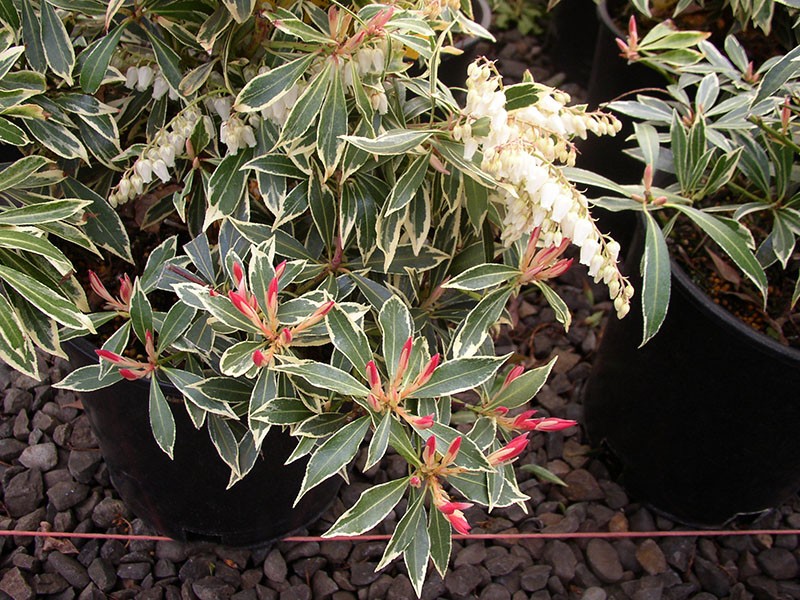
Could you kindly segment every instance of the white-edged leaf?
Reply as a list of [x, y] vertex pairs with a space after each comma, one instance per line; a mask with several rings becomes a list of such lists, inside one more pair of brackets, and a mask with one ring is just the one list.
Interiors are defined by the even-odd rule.
[[379, 313], [378, 323], [382, 333], [382, 344], [383, 356], [390, 379], [394, 377], [403, 346], [413, 334], [413, 326], [410, 313], [404, 302], [398, 296], [393, 296], [384, 303]]
[[414, 398], [424, 398], [450, 395], [476, 388], [493, 376], [510, 355], [497, 357], [477, 356], [456, 359], [445, 362], [437, 367], [429, 381], [423, 386], [412, 393], [409, 397]]
[[354, 505], [339, 517], [329, 530], [322, 537], [347, 536], [355, 536], [366, 532], [381, 523], [391, 510], [398, 504], [409, 484], [408, 478], [404, 478], [369, 487], [361, 495]]
[[643, 336], [641, 346], [645, 344], [657, 333], [666, 317], [671, 290], [671, 270], [668, 249], [662, 232], [652, 215], [648, 211], [644, 211], [646, 231], [645, 242], [641, 265], [642, 281]]
[[152, 431], [155, 439], [161, 449], [172, 459], [176, 432], [175, 421], [167, 401], [156, 378], [152, 377], [150, 385], [149, 404], [149, 414]]
[[112, 370], [105, 375], [101, 376], [99, 363], [78, 368], [52, 387], [79, 392], [89, 392], [109, 386], [122, 380], [122, 378], [117, 369]]
[[41, 1], [41, 36], [45, 58], [51, 70], [65, 81], [69, 87], [73, 85], [72, 73], [75, 63], [75, 55], [71, 39], [64, 25], [52, 5], [46, 0]]
[[281, 364], [274, 367], [276, 371], [299, 377], [315, 386], [344, 395], [362, 398], [367, 396], [369, 391], [365, 386], [345, 371], [324, 363], [305, 361], [307, 362]]
[[521, 274], [518, 268], [512, 267], [507, 265], [494, 263], [480, 264], [470, 268], [443, 284], [442, 287], [467, 291], [478, 291], [509, 282]]
[[368, 340], [363, 328], [359, 327], [341, 307], [334, 305], [330, 312], [326, 316], [326, 325], [334, 347], [342, 353], [355, 368], [357, 373], [364, 374], [366, 365], [372, 358], [372, 354]]
[[353, 459], [359, 448], [370, 425], [370, 417], [362, 417], [345, 426], [325, 441], [319, 447], [310, 458], [300, 490], [296, 499], [295, 504], [311, 489], [320, 483], [335, 475]]

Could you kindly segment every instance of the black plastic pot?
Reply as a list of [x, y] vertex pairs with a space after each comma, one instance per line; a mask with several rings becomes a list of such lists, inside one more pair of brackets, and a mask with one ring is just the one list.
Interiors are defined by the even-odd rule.
[[546, 46], [547, 52], [557, 69], [566, 75], [567, 80], [587, 86], [591, 74], [598, 32], [598, 24], [597, 9], [593, 0], [561, 0], [551, 13], [548, 23]]
[[[601, 0], [596, 6], [598, 27], [591, 72], [587, 89], [587, 104], [594, 109], [606, 103], [633, 93], [637, 90], [649, 88], [665, 88], [666, 82], [663, 77], [651, 69], [639, 64], [629, 65], [620, 52], [615, 40], [626, 36], [615, 21], [613, 16], [617, 7], [626, 3]], [[592, 171], [619, 183], [632, 184], [641, 181], [644, 168], [643, 163], [625, 154], [623, 150], [636, 145], [627, 138], [633, 134], [633, 127], [629, 118], [622, 118], [623, 128], [614, 136], [590, 136], [578, 143], [579, 155], [576, 162], [578, 167]], [[637, 223], [632, 212], [612, 212], [598, 207], [592, 211], [598, 222], [599, 228], [605, 233], [609, 233], [625, 248], [629, 247]], [[606, 194], [603, 190], [590, 189], [589, 196]]]
[[[725, 523], [742, 514], [759, 513], [781, 504], [800, 489], [800, 351], [786, 347], [748, 327], [713, 303], [691, 280], [679, 266], [672, 264], [672, 294], [667, 318], [660, 332], [641, 349], [642, 318], [633, 312], [621, 322], [612, 316], [604, 332], [584, 394], [585, 426], [594, 446], [605, 445], [620, 462], [623, 483], [631, 495], [682, 522], [713, 526]], [[627, 264], [636, 266], [641, 252], [641, 238]]]
[[[150, 429], [148, 413], [148, 383], [123, 381], [109, 388], [81, 395], [82, 402], [108, 467], [112, 483], [127, 506], [138, 516], [161, 533], [180, 541], [204, 540], [231, 546], [259, 546], [281, 538], [316, 521], [333, 501], [341, 485], [341, 478], [332, 478], [306, 494], [296, 507], [291, 507], [302, 482], [306, 463], [305, 459], [283, 465], [297, 443], [292, 437], [276, 428], [271, 429], [264, 442], [261, 456], [253, 469], [243, 480], [226, 490], [230, 470], [219, 457], [211, 442], [206, 428], [195, 430], [181, 401], [171, 405], [177, 428], [173, 461], [157, 446]], [[75, 367], [96, 363], [93, 347], [84, 339], [65, 344], [65, 349]], [[177, 389], [164, 386], [168, 396], [181, 397]]]

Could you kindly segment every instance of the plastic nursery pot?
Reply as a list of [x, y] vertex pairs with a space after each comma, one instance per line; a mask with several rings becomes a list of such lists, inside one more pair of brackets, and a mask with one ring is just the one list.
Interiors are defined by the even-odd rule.
[[578, 82], [585, 86], [589, 80], [592, 68], [598, 32], [598, 23], [597, 10], [593, 0], [561, 0], [550, 15], [547, 32], [547, 51], [555, 66], [566, 75], [568, 81]]
[[[163, 452], [154, 440], [148, 421], [148, 382], [123, 380], [112, 387], [80, 395], [84, 407], [107, 464], [112, 483], [127, 506], [140, 518], [163, 534], [180, 541], [203, 540], [230, 546], [258, 546], [277, 540], [316, 521], [334, 500], [341, 485], [341, 478], [332, 478], [306, 494], [296, 506], [292, 507], [304, 475], [306, 459], [283, 465], [297, 443], [292, 437], [276, 428], [271, 429], [263, 444], [262, 453], [253, 469], [243, 480], [226, 490], [230, 471], [218, 455], [205, 428], [196, 431], [181, 402], [172, 405], [177, 430], [173, 461]], [[74, 367], [97, 363], [92, 344], [82, 339], [65, 343], [65, 349]], [[181, 398], [178, 390], [165, 384], [166, 395]]]
[[[584, 396], [585, 426], [594, 446], [604, 445], [620, 462], [622, 482], [634, 498], [646, 502], [676, 520], [695, 525], [719, 526], [743, 514], [759, 513], [778, 505], [800, 490], [800, 353], [750, 329], [711, 301], [673, 261], [672, 270], [672, 293], [667, 318], [659, 333], [640, 349], [642, 330], [641, 310], [620, 321], [610, 318], [599, 347]], [[642, 245], [639, 233], [628, 265], [638, 265]]]
[[[629, 65], [621, 55], [615, 39], [627, 37], [613, 17], [619, 6], [626, 6], [627, 2], [600, 0], [596, 8], [598, 27], [591, 71], [587, 88], [587, 103], [592, 110], [603, 104], [645, 88], [665, 88], [666, 82], [663, 77], [651, 69], [640, 64]], [[630, 119], [623, 119], [623, 129], [614, 136], [590, 136], [578, 143], [579, 154], [576, 162], [578, 167], [592, 171], [620, 183], [632, 184], [641, 181], [644, 166], [641, 162], [625, 154], [624, 149], [634, 144], [626, 139], [634, 133]], [[601, 231], [609, 233], [625, 248], [629, 247], [636, 225], [635, 215], [629, 212], [613, 212], [598, 207], [592, 210]], [[603, 191], [594, 190], [590, 194], [604, 195]]]

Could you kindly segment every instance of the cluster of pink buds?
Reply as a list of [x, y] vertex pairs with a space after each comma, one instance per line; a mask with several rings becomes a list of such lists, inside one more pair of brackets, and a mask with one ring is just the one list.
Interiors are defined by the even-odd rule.
[[461, 473], [461, 468], [451, 466], [457, 455], [462, 441], [460, 436], [455, 438], [441, 458], [436, 459], [436, 440], [434, 436], [430, 436], [427, 440], [422, 455], [423, 463], [419, 475], [415, 474], [411, 478], [411, 484], [419, 488], [424, 481], [432, 496], [432, 503], [445, 517], [457, 532], [463, 534], [469, 534], [470, 526], [463, 511], [472, 506], [472, 503], [452, 501], [442, 487], [440, 479], [444, 479], [449, 475]]
[[494, 409], [494, 416], [498, 425], [504, 429], [511, 431], [546, 431], [550, 432], [562, 430], [577, 425], [577, 421], [553, 417], [546, 417], [532, 418], [538, 412], [535, 410], [527, 410], [514, 417], [507, 417], [508, 412], [508, 408], [501, 406]]
[[394, 377], [384, 385], [374, 361], [369, 361], [366, 366], [366, 377], [370, 387], [370, 393], [367, 398], [371, 408], [376, 412], [382, 413], [386, 407], [418, 429], [428, 429], [434, 424], [434, 415], [416, 416], [409, 413], [402, 405], [403, 400], [427, 383], [432, 376], [440, 361], [440, 357], [438, 353], [433, 356], [425, 367], [421, 369], [414, 379], [407, 383], [403, 383], [409, 365], [413, 344], [413, 338], [409, 337], [402, 348]]
[[257, 367], [264, 367], [270, 364], [274, 355], [287, 348], [298, 334], [320, 322], [333, 307], [335, 302], [331, 300], [323, 304], [304, 320], [291, 328], [282, 327], [277, 317], [279, 281], [286, 268], [286, 260], [275, 267], [275, 274], [268, 286], [264, 300], [264, 306], [262, 310], [256, 297], [248, 288], [245, 274], [241, 265], [236, 262], [233, 266], [233, 272], [236, 288], [229, 291], [228, 296], [236, 309], [261, 331], [268, 342], [267, 348], [254, 351], [252, 358]]
[[528, 242], [526, 250], [520, 261], [520, 270], [524, 273], [520, 278], [520, 283], [529, 283], [533, 281], [544, 281], [560, 276], [568, 270], [573, 262], [572, 258], [567, 259], [561, 258], [571, 242], [568, 238], [562, 238], [560, 245], [537, 249], [541, 231], [541, 227], [536, 227], [532, 232]]
[[145, 333], [145, 348], [148, 360], [147, 362], [138, 361], [124, 357], [116, 353], [103, 349], [96, 349], [95, 352], [101, 358], [110, 362], [119, 367], [119, 374], [124, 378], [131, 381], [147, 377], [157, 369], [157, 355], [155, 349], [152, 332], [148, 330]]
[[527, 448], [528, 442], [528, 432], [516, 437], [503, 447], [493, 452], [486, 457], [490, 465], [496, 466], [510, 462], [516, 458]]
[[661, 206], [667, 202], [666, 196], [655, 196], [652, 191], [654, 173], [652, 164], [645, 165], [642, 181], [643, 189], [643, 195], [635, 194], [630, 195], [632, 199], [643, 204], [651, 204], [654, 206]]
[[133, 290], [132, 282], [127, 274], [119, 277], [119, 297], [115, 298], [107, 289], [95, 272], [90, 270], [89, 275], [91, 290], [106, 302], [104, 308], [127, 314], [130, 312], [130, 303]]
[[639, 45], [639, 40], [637, 26], [635, 16], [632, 15], [629, 20], [627, 40], [623, 40], [620, 38], [616, 38], [616, 42], [620, 50], [620, 56], [631, 62], [638, 60], [640, 56], [638, 52]]

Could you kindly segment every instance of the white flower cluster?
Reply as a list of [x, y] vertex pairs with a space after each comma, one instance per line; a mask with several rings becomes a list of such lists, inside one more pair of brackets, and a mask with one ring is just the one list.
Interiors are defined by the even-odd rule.
[[600, 234], [590, 214], [588, 201], [563, 175], [559, 163], [569, 164], [574, 157], [570, 136], [585, 135], [587, 131], [602, 133], [616, 133], [618, 126], [612, 118], [565, 108], [566, 94], [553, 92], [541, 95], [534, 105], [509, 113], [506, 109], [506, 98], [498, 75], [493, 74], [489, 64], [476, 62], [470, 65], [468, 73], [466, 106], [462, 114], [463, 119], [453, 130], [453, 138], [464, 142], [465, 156], [469, 161], [479, 149], [483, 155], [481, 167], [502, 184], [492, 193], [492, 200], [505, 208], [504, 226], [502, 237], [506, 244], [532, 232], [535, 227], [541, 227], [543, 246], [559, 245], [565, 237], [580, 248], [580, 262], [588, 267], [590, 276], [607, 284], [619, 317], [627, 314], [633, 289], [621, 274], [617, 264], [620, 248], [617, 242]]
[[126, 72], [126, 80], [125, 84], [127, 88], [136, 90], [142, 92], [148, 90], [152, 85], [152, 98], [158, 100], [168, 93], [169, 99], [176, 100], [179, 98], [178, 94], [170, 87], [158, 68], [145, 65], [140, 67], [130, 66]]
[[151, 145], [143, 151], [141, 155], [134, 163], [131, 169], [125, 173], [115, 189], [109, 197], [109, 203], [114, 207], [123, 204], [144, 192], [145, 186], [153, 181], [155, 176], [163, 183], [169, 182], [172, 178], [170, 171], [175, 165], [176, 157], [184, 152], [187, 139], [191, 136], [197, 122], [200, 118], [200, 113], [194, 108], [189, 108], [180, 113], [172, 122], [169, 130], [163, 129], [156, 134]]
[[236, 114], [231, 115], [231, 109], [233, 101], [232, 97], [219, 97], [207, 102], [210, 109], [214, 110], [221, 119], [219, 140], [227, 146], [227, 154], [232, 155], [237, 154], [239, 150], [245, 147], [255, 147], [257, 143], [253, 128], [247, 124]]

